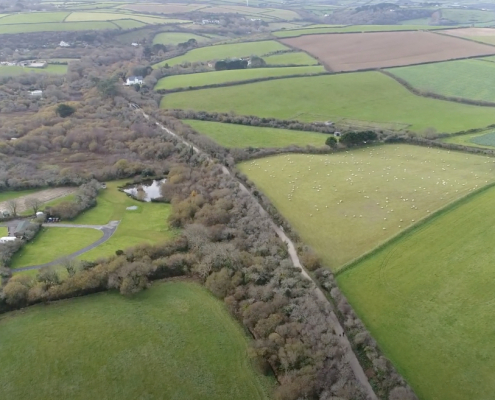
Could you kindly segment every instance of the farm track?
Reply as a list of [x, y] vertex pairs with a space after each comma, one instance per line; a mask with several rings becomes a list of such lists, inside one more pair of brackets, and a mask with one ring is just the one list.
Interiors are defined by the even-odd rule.
[[[228, 168], [222, 165], [222, 171], [225, 175], [229, 175], [238, 183], [240, 190], [248, 195], [257, 205], [262, 216], [267, 218], [272, 228], [280, 239], [287, 245], [289, 255], [294, 266], [299, 269], [303, 277], [311, 281], [313, 285], [315, 296], [321, 301], [325, 303], [330, 302], [325, 295], [302, 265], [300, 261], [294, 244], [281, 228], [276, 225], [270, 215], [267, 213], [259, 202], [249, 190], [231, 172]], [[334, 311], [330, 313], [331, 326], [337, 336], [338, 334], [339, 343], [345, 354], [345, 359], [353, 371], [356, 378], [361, 384], [365, 390], [369, 399], [374, 400], [379, 400], [371, 386], [358, 359], [352, 349], [352, 347]], [[202, 153], [208, 157], [212, 162], [213, 160], [208, 154], [190, 143], [175, 133], [158, 122], [154, 121], [155, 125], [167, 133], [193, 149], [194, 153]], [[152, 118], [148, 115], [135, 104], [130, 103], [130, 107], [141, 113], [147, 120], [152, 121]]]
[[56, 228], [95, 229], [103, 232], [103, 236], [93, 243], [73, 253], [50, 262], [42, 264], [13, 269], [12, 272], [18, 272], [32, 270], [59, 265], [64, 259], [73, 259], [97, 247], [111, 238], [117, 229], [120, 221], [112, 221], [105, 225], [85, 225], [69, 224], [49, 223], [43, 224], [43, 227]]

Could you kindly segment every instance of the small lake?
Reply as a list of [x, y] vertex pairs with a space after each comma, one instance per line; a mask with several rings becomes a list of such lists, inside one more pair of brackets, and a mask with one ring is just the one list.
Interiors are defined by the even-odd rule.
[[124, 192], [141, 201], [149, 202], [154, 199], [160, 198], [161, 196], [160, 190], [161, 184], [167, 180], [165, 179], [161, 180], [155, 180], [139, 184], [123, 189]]

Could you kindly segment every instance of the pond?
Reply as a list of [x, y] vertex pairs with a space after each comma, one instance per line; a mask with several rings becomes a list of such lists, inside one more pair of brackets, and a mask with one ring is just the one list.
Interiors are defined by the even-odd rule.
[[160, 190], [161, 184], [167, 180], [165, 179], [161, 180], [155, 180], [141, 183], [136, 185], [130, 186], [122, 190], [126, 193], [137, 199], [142, 201], [149, 202], [154, 199], [160, 198], [161, 196]]

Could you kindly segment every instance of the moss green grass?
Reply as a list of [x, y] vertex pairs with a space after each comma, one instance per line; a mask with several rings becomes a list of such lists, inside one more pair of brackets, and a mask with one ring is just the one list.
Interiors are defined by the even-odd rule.
[[495, 347], [492, 318], [495, 308], [492, 295], [495, 288], [495, 271], [492, 267], [495, 254], [491, 241], [495, 233], [495, 217], [491, 210], [495, 199], [495, 188], [490, 188], [437, 217], [401, 238], [391, 243], [380, 251], [338, 276], [339, 285], [358, 314], [386, 354], [412, 386], [420, 398], [425, 400], [442, 399], [456, 400], [473, 399], [487, 400], [492, 398], [495, 388], [495, 381], [491, 378], [495, 365]]
[[44, 68], [33, 68], [17, 66], [0, 66], [0, 76], [16, 76], [28, 73], [39, 73], [52, 74], [63, 75], [67, 73], [68, 67], [67, 65], [59, 64], [49, 64]]
[[221, 400], [266, 400], [273, 381], [256, 374], [247, 357], [248, 339], [240, 327], [230, 316], [222, 303], [197, 284], [184, 282], [154, 283], [151, 288], [129, 299], [112, 292], [103, 293], [29, 308], [0, 316], [0, 378], [3, 400], [29, 399], [34, 400], [74, 400], [126, 398], [130, 399]]
[[260, 56], [274, 51], [285, 50], [289, 48], [275, 41], [267, 41], [263, 41], [236, 43], [232, 44], [216, 45], [209, 46], [196, 49], [190, 51], [184, 55], [163, 61], [154, 65], [155, 68], [168, 64], [170, 66], [176, 65], [185, 62], [194, 62], [216, 60], [220, 59], [256, 55]]
[[183, 120], [197, 131], [209, 137], [222, 146], [229, 148], [241, 148], [256, 147], [260, 148], [267, 147], [271, 148], [295, 145], [304, 147], [308, 145], [319, 147], [324, 146], [327, 135], [318, 133], [271, 128], [245, 126], [241, 125], [192, 120]]
[[[143, 243], [156, 243], [165, 241], [174, 236], [176, 232], [168, 226], [167, 219], [171, 210], [171, 206], [163, 203], [146, 203], [137, 201], [117, 190], [118, 185], [123, 185], [126, 181], [107, 182], [107, 189], [101, 191], [97, 199], [97, 206], [87, 211], [76, 219], [73, 223], [84, 224], [105, 224], [111, 221], [121, 220], [116, 231], [110, 239], [96, 248], [80, 256], [79, 259], [92, 260], [113, 255], [116, 250], [128, 248]], [[131, 206], [136, 206], [137, 210], [126, 210]]]
[[219, 71], [170, 76], [160, 79], [155, 87], [155, 90], [166, 89], [172, 89], [190, 87], [194, 87], [231, 82], [239, 82], [247, 80], [274, 77], [293, 75], [308, 75], [326, 72], [323, 66], [300, 66], [302, 67], [258, 68], [235, 70]]
[[415, 88], [423, 92], [428, 92], [450, 97], [456, 97], [471, 100], [478, 100], [491, 102], [495, 103], [495, 93], [492, 88], [487, 82], [492, 78], [495, 73], [495, 63], [473, 59], [427, 64], [418, 66], [400, 67], [387, 70], [394, 75], [406, 81]]
[[326, 266], [337, 272], [346, 264], [366, 253], [450, 203], [495, 180], [495, 163], [488, 157], [406, 145], [384, 145], [330, 155], [306, 155], [296, 154], [275, 156], [243, 163], [238, 167], [272, 202], [306, 243], [314, 248], [322, 258]]
[[194, 34], [183, 32], [163, 32], [157, 34], [153, 39], [153, 44], [174, 45], [181, 43], [186, 42], [191, 39], [195, 39], [199, 43], [209, 41], [210, 39], [206, 37]]
[[103, 232], [93, 229], [71, 228], [43, 228], [34, 240], [24, 246], [13, 258], [11, 268], [17, 268], [42, 264], [53, 261], [61, 257], [68, 255], [81, 249], [93, 243], [102, 237]]
[[60, 22], [48, 23], [19, 24], [7, 25], [0, 25], [0, 34], [11, 34], [33, 32], [60, 31], [70, 31], [93, 30], [113, 30], [118, 29], [116, 25], [110, 22], [102, 21], [95, 21], [93, 22], [76, 22], [65, 23]]
[[239, 114], [311, 121], [350, 119], [360, 121], [364, 125], [368, 123], [396, 124], [403, 129], [421, 132], [427, 128], [432, 127], [438, 131], [450, 133], [473, 128], [481, 128], [495, 123], [495, 115], [492, 107], [479, 107], [417, 96], [413, 94], [393, 79], [378, 72], [353, 73], [323, 76], [281, 79], [238, 86], [209, 89], [169, 94], [163, 97], [160, 107], [223, 112], [234, 111]]
[[278, 54], [266, 57], [263, 58], [268, 65], [313, 65], [318, 64], [318, 61], [304, 52], [290, 52], [288, 53]]
[[6, 201], [38, 192], [39, 191], [43, 189], [27, 189], [29, 190], [12, 191], [0, 192], [0, 202]]

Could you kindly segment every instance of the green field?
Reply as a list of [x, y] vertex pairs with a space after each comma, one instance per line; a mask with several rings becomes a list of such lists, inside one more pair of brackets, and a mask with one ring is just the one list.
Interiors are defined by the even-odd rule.
[[169, 94], [163, 97], [160, 107], [221, 112], [234, 111], [239, 114], [309, 121], [322, 121], [343, 118], [366, 122], [388, 124], [400, 124], [413, 131], [420, 132], [431, 126], [438, 131], [450, 133], [473, 128], [481, 128], [495, 123], [495, 114], [492, 107], [480, 107], [433, 99], [414, 95], [393, 79], [378, 72], [361, 72], [336, 75], [282, 79], [229, 87], [216, 88]]
[[491, 148], [495, 147], [495, 132], [489, 132], [491, 133], [487, 133], [480, 135], [476, 136], [470, 139], [471, 142], [477, 145], [482, 145], [480, 146]]
[[62, 22], [69, 14], [69, 12], [33, 12], [29, 13], [21, 13], [11, 14], [4, 17], [0, 18], [0, 25], [9, 24], [26, 24], [39, 23]]
[[495, 303], [493, 299], [495, 276], [493, 261], [495, 254], [491, 239], [495, 233], [495, 217], [492, 211], [495, 200], [495, 189], [491, 188], [421, 226], [399, 239], [392, 242], [380, 251], [338, 276], [338, 283], [359, 316], [367, 326], [385, 354], [390, 359], [413, 388], [420, 399], [429, 400], [445, 399], [454, 400], [476, 399], [481, 400], [491, 400], [495, 389], [495, 382], [492, 378], [495, 367], [495, 346], [492, 320], [495, 312]]
[[293, 145], [304, 147], [308, 145], [319, 147], [323, 146], [328, 135], [318, 133], [260, 127], [255, 127], [232, 124], [191, 120], [182, 121], [187, 124], [197, 131], [209, 137], [222, 146], [229, 148], [241, 148], [256, 147], [260, 148], [267, 147], [271, 148], [286, 147]]
[[137, 14], [115, 13], [93, 12], [73, 12], [66, 18], [66, 22], [98, 21], [112, 21], [124, 19], [127, 20], [131, 19], [142, 22], [148, 24], [168, 23], [183, 22], [187, 22], [187, 21], [162, 18], [158, 17], [153, 17], [142, 15]]
[[0, 237], [4, 237], [8, 236], [8, 228], [6, 227], [0, 226]]
[[38, 192], [39, 191], [43, 189], [29, 189], [27, 190], [12, 191], [0, 192], [0, 202], [3, 202], [12, 199]]
[[450, 20], [459, 24], [473, 24], [489, 22], [495, 22], [495, 13], [490, 11], [474, 10], [452, 9], [442, 9], [442, 17], [446, 19]]
[[170, 66], [181, 64], [185, 62], [196, 62], [222, 59], [255, 55], [261, 56], [268, 53], [281, 50], [288, 50], [287, 47], [275, 41], [259, 41], [257, 42], [248, 42], [219, 45], [214, 45], [196, 49], [190, 51], [184, 55], [163, 61], [154, 65], [155, 68], [168, 64]]
[[293, 75], [308, 75], [326, 72], [324, 66], [301, 66], [303, 67], [258, 68], [209, 72], [179, 75], [174, 75], [160, 79], [154, 89], [156, 90], [165, 89], [172, 89], [190, 87], [197, 87], [215, 84], [220, 84], [230, 82], [239, 82], [247, 80], [274, 77]]
[[495, 103], [495, 89], [486, 83], [491, 80], [495, 73], [495, 63], [472, 59], [470, 60], [463, 60], [428, 64], [417, 66], [403, 67], [388, 69], [387, 71], [406, 81], [415, 88], [423, 92], [429, 92], [449, 97], [466, 98], [464, 99], [486, 101]]
[[70, 31], [93, 30], [117, 29], [116, 25], [110, 22], [102, 21], [98, 21], [96, 22], [82, 22], [60, 23], [42, 23], [24, 24], [4, 25], [0, 25], [0, 34], [13, 34], [33, 32], [58, 31]]
[[468, 154], [404, 145], [385, 145], [330, 155], [304, 155], [296, 154], [275, 156], [243, 163], [238, 167], [271, 200], [274, 205], [288, 220], [304, 241], [318, 252], [327, 266], [336, 272], [345, 264], [367, 252], [451, 202], [495, 180], [495, 165], [491, 158]]
[[272, 33], [279, 38], [289, 37], [293, 37], [311, 34], [336, 33], [368, 32], [389, 31], [418, 30], [431, 30], [440, 29], [446, 27], [436, 26], [414, 25], [352, 25], [350, 26], [313, 28], [305, 29], [284, 30]]
[[186, 42], [191, 39], [195, 39], [199, 43], [209, 41], [210, 39], [206, 37], [194, 34], [182, 32], [163, 32], [156, 35], [153, 39], [153, 44], [174, 45], [181, 43]]
[[476, 139], [481, 136], [488, 135], [493, 137], [493, 133], [489, 133], [485, 132], [480, 132], [468, 134], [459, 135], [455, 135], [450, 137], [440, 139], [441, 142], [450, 143], [456, 144], [464, 146], [484, 148], [494, 150], [494, 146], [481, 144]]
[[[112, 255], [117, 250], [135, 246], [142, 243], [156, 243], [166, 241], [174, 235], [175, 231], [168, 226], [167, 219], [171, 210], [171, 205], [160, 203], [146, 203], [137, 201], [117, 190], [118, 186], [123, 184], [127, 181], [107, 182], [107, 189], [101, 191], [97, 199], [97, 207], [89, 210], [73, 221], [78, 224], [106, 224], [111, 221], [121, 221], [114, 235], [107, 241], [96, 248], [80, 256], [79, 259], [91, 260]], [[138, 206], [137, 210], [125, 210], [131, 206]]]
[[256, 374], [247, 356], [248, 339], [240, 327], [230, 316], [222, 303], [197, 284], [182, 282], [154, 283], [152, 288], [129, 299], [115, 293], [109, 292], [27, 308], [19, 312], [2, 315], [0, 319], [0, 377], [3, 400], [29, 400], [150, 399], [198, 400], [203, 399], [228, 400], [265, 400], [273, 381]]
[[290, 52], [288, 53], [279, 54], [266, 57], [263, 58], [268, 65], [314, 65], [318, 64], [318, 61], [304, 52]]
[[495, 45], [495, 36], [471, 36], [467, 38], [477, 41], [488, 44]]
[[123, 29], [132, 29], [141, 27], [146, 25], [144, 22], [138, 21], [131, 19], [121, 19], [123, 20], [119, 20], [113, 21], [113, 23]]
[[36, 73], [55, 74], [62, 75], [67, 74], [68, 66], [63, 64], [49, 64], [44, 68], [32, 68], [17, 66], [0, 66], [0, 76], [16, 76], [28, 73]]
[[11, 268], [19, 268], [47, 263], [77, 251], [93, 243], [98, 240], [103, 236], [102, 232], [95, 229], [69, 228], [43, 228], [34, 240], [25, 245], [13, 258]]

